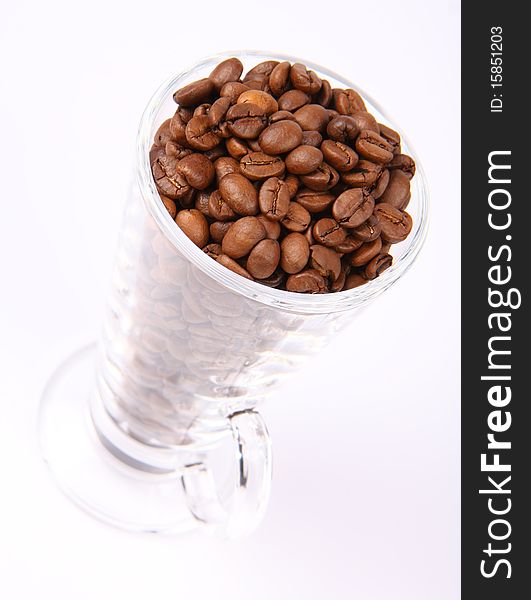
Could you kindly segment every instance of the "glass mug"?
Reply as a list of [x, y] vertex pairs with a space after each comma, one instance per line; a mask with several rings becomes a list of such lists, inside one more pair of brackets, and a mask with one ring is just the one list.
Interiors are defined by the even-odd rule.
[[204, 60], [163, 84], [152, 97], [142, 117], [137, 138], [136, 179], [130, 190], [100, 344], [83, 349], [68, 359], [52, 376], [41, 401], [39, 432], [42, 453], [59, 485], [79, 506], [106, 522], [135, 531], [180, 532], [202, 525], [225, 536], [235, 537], [254, 530], [267, 506], [271, 477], [271, 450], [267, 429], [256, 408], [260, 402], [359, 313], [368, 304], [397, 281], [410, 268], [425, 239], [428, 217], [428, 191], [422, 168], [406, 139], [402, 135], [403, 152], [413, 156], [417, 165], [408, 212], [413, 216], [413, 231], [405, 241], [392, 247], [394, 264], [378, 278], [358, 288], [337, 293], [308, 295], [274, 289], [244, 278], [223, 267], [200, 250], [178, 228], [159, 199], [149, 165], [149, 152], [157, 127], [174, 112], [173, 91], [209, 74], [216, 64], [230, 56], [237, 56], [247, 69], [266, 59], [301, 61], [337, 87], [358, 89], [376, 120], [398, 129], [371, 99], [354, 84], [318, 65], [288, 56], [246, 51], [225, 53]]

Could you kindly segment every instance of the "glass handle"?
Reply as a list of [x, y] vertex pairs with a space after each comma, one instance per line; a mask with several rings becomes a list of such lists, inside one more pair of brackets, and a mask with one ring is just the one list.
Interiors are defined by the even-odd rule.
[[235, 470], [234, 475], [234, 488], [226, 506], [221, 501], [214, 475], [210, 467], [204, 462], [191, 463], [185, 467], [182, 476], [182, 482], [189, 509], [196, 519], [211, 527], [218, 533], [226, 537], [239, 537], [247, 534], [254, 530], [263, 517], [269, 500], [272, 468], [270, 438], [265, 424], [262, 418], [256, 411], [248, 410], [235, 413], [229, 417], [234, 443]]

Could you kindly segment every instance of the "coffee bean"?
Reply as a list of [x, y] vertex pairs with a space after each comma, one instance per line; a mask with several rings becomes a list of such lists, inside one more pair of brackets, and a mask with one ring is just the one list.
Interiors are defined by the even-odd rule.
[[210, 236], [215, 243], [221, 244], [223, 239], [227, 232], [233, 224], [233, 222], [227, 221], [216, 221], [210, 224], [209, 228]]
[[379, 126], [375, 118], [369, 113], [365, 111], [357, 111], [349, 115], [358, 131], [369, 130], [379, 135]]
[[332, 188], [339, 182], [339, 175], [336, 170], [329, 166], [327, 163], [323, 162], [316, 170], [306, 175], [301, 175], [300, 178], [301, 182], [307, 187], [316, 191], [324, 191]]
[[286, 278], [286, 274], [280, 269], [277, 269], [270, 277], [260, 280], [260, 283], [269, 287], [275, 288], [282, 287]]
[[307, 145], [319, 148], [322, 142], [323, 138], [321, 134], [317, 131], [303, 131], [301, 143], [303, 145]]
[[197, 193], [195, 200], [194, 208], [198, 210], [207, 217], [210, 217], [209, 208], [209, 204], [210, 196], [211, 192], [207, 191], [201, 191]]
[[261, 186], [258, 198], [260, 211], [269, 219], [273, 221], [279, 221], [285, 217], [288, 211], [290, 200], [289, 188], [285, 182], [276, 177], [272, 177], [264, 181]]
[[207, 188], [213, 180], [215, 175], [214, 167], [211, 161], [202, 154], [197, 153], [193, 153], [180, 160], [177, 165], [177, 170], [183, 175], [190, 186], [199, 190], [203, 190]]
[[399, 209], [404, 209], [410, 195], [410, 181], [407, 175], [399, 169], [395, 169], [389, 177], [389, 183], [380, 198], [381, 202], [389, 204]]
[[231, 104], [235, 104], [240, 95], [246, 91], [250, 89], [247, 85], [237, 81], [231, 81], [224, 84], [220, 92], [220, 96], [229, 98]]
[[292, 199], [296, 196], [299, 186], [299, 178], [294, 175], [290, 174], [286, 176], [284, 180], [287, 186], [289, 191], [290, 199]]
[[207, 245], [202, 249], [204, 253], [205, 253], [212, 258], [217, 259], [222, 253], [222, 249], [220, 244], [218, 243], [211, 243]]
[[188, 187], [187, 191], [179, 197], [179, 203], [181, 208], [191, 208], [194, 204], [196, 191], [193, 187]]
[[208, 101], [211, 97], [214, 90], [214, 84], [210, 79], [207, 78], [191, 83], [176, 91], [173, 96], [174, 101], [181, 106], [186, 107], [192, 107]]
[[323, 160], [323, 155], [321, 151], [315, 147], [304, 145], [300, 145], [289, 153], [285, 159], [285, 163], [287, 171], [290, 173], [298, 175], [308, 174], [317, 169]]
[[303, 106], [310, 103], [311, 99], [310, 95], [306, 93], [296, 89], [292, 89], [284, 93], [279, 97], [278, 102], [279, 109], [287, 111], [293, 112], [299, 109]]
[[252, 276], [240, 265], [234, 260], [225, 254], [222, 254], [217, 257], [216, 261], [220, 264], [232, 271], [245, 278], [251, 280], [253, 280]]
[[295, 117], [292, 113], [285, 110], [280, 110], [270, 115], [269, 120], [269, 124], [275, 123], [279, 121], [288, 120], [295, 121]]
[[230, 58], [218, 64], [210, 74], [209, 78], [212, 82], [216, 90], [221, 90], [224, 85], [229, 82], [236, 82], [240, 77], [243, 71], [243, 65], [239, 59], [235, 58]]
[[210, 107], [207, 114], [209, 115], [210, 122], [213, 127], [219, 125], [225, 116], [231, 104], [229, 98], [222, 97], [217, 99]]
[[399, 133], [384, 124], [378, 123], [378, 126], [380, 131], [380, 135], [392, 146], [394, 155], [399, 154], [401, 145], [401, 139]]
[[237, 100], [237, 104], [251, 103], [263, 109], [266, 115], [270, 115], [278, 111], [279, 105], [273, 96], [265, 92], [258, 90], [249, 90], [242, 93]]
[[154, 161], [152, 167], [152, 171], [155, 182], [158, 189], [161, 194], [174, 200], [182, 198], [188, 194], [190, 190], [190, 186], [185, 178], [179, 171], [177, 167], [180, 161], [177, 158], [164, 155]]
[[210, 193], [208, 204], [208, 216], [218, 221], [230, 221], [238, 217], [234, 211], [222, 196], [219, 190], [215, 190]]
[[354, 141], [357, 137], [360, 131], [360, 128], [352, 117], [348, 115], [341, 115], [331, 119], [327, 126], [327, 135], [333, 140], [341, 142], [345, 144], [350, 141]]
[[291, 66], [289, 62], [285, 61], [278, 64], [274, 67], [269, 75], [268, 83], [272, 93], [276, 96], [280, 96], [288, 89], [290, 81], [289, 77]]
[[302, 130], [309, 131], [317, 131], [321, 133], [324, 133], [330, 119], [328, 112], [325, 108], [318, 104], [310, 104], [303, 106], [294, 112], [295, 119], [300, 126]]
[[225, 143], [227, 150], [231, 157], [239, 160], [248, 154], [250, 150], [246, 142], [237, 138], [228, 138]]
[[352, 89], [333, 89], [334, 108], [341, 114], [349, 115], [359, 111], [367, 111], [364, 102], [359, 93]]
[[172, 199], [162, 195], [160, 195], [160, 197], [165, 207], [172, 218], [174, 219], [177, 213], [177, 208], [175, 203]]
[[164, 147], [168, 141], [172, 141], [172, 137], [170, 129], [171, 119], [167, 119], [161, 124], [156, 133], [154, 137], [154, 143], [155, 145]]
[[308, 261], [310, 253], [310, 249], [306, 238], [300, 233], [289, 233], [280, 243], [281, 253], [280, 266], [286, 273], [291, 274], [297, 273], [305, 267]]
[[241, 174], [235, 173], [230, 173], [221, 179], [218, 184], [220, 193], [225, 202], [238, 214], [248, 216], [255, 215], [259, 212], [259, 208], [257, 191], [249, 180]]
[[369, 280], [375, 279], [377, 277], [388, 268], [392, 265], [393, 260], [392, 256], [388, 254], [384, 254], [380, 253], [380, 254], [373, 258], [366, 266], [363, 272], [364, 277]]
[[282, 154], [288, 152], [296, 147], [301, 143], [302, 137], [302, 131], [299, 125], [292, 121], [283, 120], [270, 125], [260, 134], [259, 141], [261, 149], [266, 153], [272, 155]]
[[396, 208], [390, 204], [382, 203], [378, 203], [374, 211], [380, 222], [382, 231], [381, 236], [383, 240], [393, 243], [397, 243], [404, 240], [409, 234], [412, 228], [412, 220], [409, 214]]
[[371, 242], [363, 243], [361, 247], [349, 255], [349, 261], [351, 266], [358, 267], [365, 265], [381, 252], [382, 242], [380, 236]]
[[293, 87], [309, 94], [314, 94], [318, 93], [322, 85], [320, 79], [313, 71], [309, 71], [306, 66], [300, 63], [296, 63], [292, 65], [290, 72], [290, 79]]
[[266, 237], [266, 232], [264, 226], [254, 215], [241, 218], [233, 223], [223, 238], [222, 246], [223, 252], [232, 258], [236, 259], [241, 258], [247, 255], [257, 243]]
[[188, 143], [185, 132], [187, 123], [183, 120], [178, 109], [170, 121], [170, 129], [171, 139], [176, 142], [182, 146], [188, 146]]
[[290, 202], [287, 213], [281, 222], [286, 229], [293, 232], [302, 232], [306, 230], [311, 220], [310, 214], [303, 206], [296, 202]]
[[280, 259], [280, 247], [277, 241], [270, 239], [265, 239], [257, 243], [251, 251], [247, 260], [246, 267], [249, 273], [256, 279], [264, 279], [271, 276], [278, 266]]
[[187, 143], [195, 149], [204, 151], [212, 149], [220, 143], [221, 137], [214, 131], [208, 115], [204, 115], [193, 117], [186, 126], [185, 132]]
[[179, 161], [186, 156], [192, 154], [192, 150], [184, 147], [177, 143], [173, 141], [166, 142], [165, 151], [165, 155], [170, 156], [176, 157]]
[[221, 157], [214, 162], [214, 167], [216, 175], [218, 182], [226, 175], [230, 173], [240, 173], [239, 162], [231, 157]]
[[285, 169], [285, 165], [282, 159], [277, 156], [272, 156], [262, 152], [251, 152], [240, 159], [240, 169], [241, 173], [251, 180], [256, 181], [273, 177], [281, 177], [284, 173]]
[[335, 197], [332, 193], [325, 191], [317, 191], [306, 188], [303, 188], [297, 193], [296, 198], [297, 202], [305, 208], [309, 213], [319, 213], [324, 211], [334, 202]]
[[198, 116], [207, 115], [211, 106], [212, 105], [208, 103], [204, 103], [196, 107], [193, 113], [193, 116]]
[[345, 284], [343, 289], [348, 290], [353, 289], [368, 283], [368, 280], [366, 279], [358, 273], [350, 273], [346, 278]]
[[376, 182], [366, 188], [371, 194], [375, 200], [381, 197], [385, 191], [388, 185], [390, 178], [390, 172], [388, 169], [384, 169], [378, 178]]
[[325, 217], [316, 222], [312, 231], [316, 241], [328, 247], [333, 247], [345, 240], [346, 236], [346, 232], [333, 218]]
[[370, 160], [379, 164], [385, 164], [391, 161], [393, 158], [392, 146], [379, 135], [369, 130], [363, 130], [360, 133], [356, 141], [355, 146], [358, 153], [366, 159]]
[[247, 72], [246, 78], [251, 80], [256, 77], [266, 75], [268, 78], [272, 72], [277, 65], [279, 65], [279, 61], [273, 60], [266, 60], [258, 64]]
[[269, 93], [270, 91], [268, 83], [268, 76], [264, 74], [260, 75], [257, 75], [250, 79], [245, 78], [243, 81], [250, 89], [254, 90], [265, 91]]
[[352, 170], [341, 174], [342, 181], [352, 187], [357, 188], [369, 187], [376, 182], [382, 171], [382, 166], [365, 160], [359, 160], [356, 165]]
[[202, 248], [208, 243], [209, 235], [209, 227], [205, 217], [202, 213], [195, 209], [188, 209], [179, 211], [175, 219], [176, 223], [185, 234], [193, 243]]
[[281, 226], [279, 222], [270, 220], [264, 214], [260, 214], [256, 217], [262, 224], [266, 231], [266, 238], [276, 240], [280, 237], [281, 231]]
[[398, 169], [404, 172], [405, 175], [410, 179], [414, 176], [416, 168], [415, 163], [411, 157], [407, 155], [402, 154], [398, 154], [393, 158], [391, 162], [387, 165], [389, 169], [396, 170]]
[[286, 289], [291, 292], [308, 293], [323, 293], [328, 291], [327, 283], [323, 276], [319, 272], [314, 269], [308, 269], [308, 270], [289, 276], [286, 282]]
[[362, 242], [369, 242], [374, 240], [381, 235], [381, 226], [378, 217], [373, 214], [359, 226], [353, 230], [352, 235], [358, 240]]
[[326, 80], [322, 80], [322, 84], [321, 88], [315, 97], [315, 101], [319, 104], [326, 108], [330, 105], [331, 101], [332, 101], [333, 95], [332, 89], [330, 83]]
[[341, 194], [335, 201], [332, 207], [332, 213], [336, 221], [344, 227], [353, 229], [358, 227], [371, 216], [375, 205], [374, 200], [370, 194], [366, 194], [360, 189], [349, 189]]
[[349, 254], [360, 248], [364, 241], [357, 239], [351, 235], [346, 237], [344, 241], [334, 246], [334, 250], [338, 253], [345, 254]]
[[321, 150], [324, 156], [324, 160], [339, 172], [348, 172], [354, 168], [358, 161], [358, 156], [354, 150], [342, 142], [331, 140], [324, 140], [321, 145]]
[[246, 139], [252, 139], [258, 137], [267, 125], [267, 120], [265, 110], [258, 106], [249, 102], [234, 105], [227, 111], [226, 118], [229, 130], [235, 136]]
[[165, 148], [166, 147], [162, 147], [154, 145], [150, 148], [149, 157], [150, 165], [152, 165], [158, 159], [167, 155]]
[[310, 265], [315, 269], [324, 277], [330, 277], [334, 280], [339, 277], [341, 269], [341, 262], [339, 254], [334, 250], [319, 244], [315, 244], [310, 247], [311, 254]]
[[313, 236], [313, 227], [316, 221], [312, 220], [309, 225], [307, 229], [305, 230], [303, 234], [307, 240], [309, 245], [310, 246], [315, 245], [316, 241]]

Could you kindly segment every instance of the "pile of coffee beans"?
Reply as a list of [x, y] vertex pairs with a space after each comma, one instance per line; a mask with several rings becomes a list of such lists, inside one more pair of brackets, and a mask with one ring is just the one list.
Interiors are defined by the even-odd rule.
[[175, 91], [174, 99], [178, 106], [174, 115], [158, 128], [150, 155], [153, 177], [165, 207], [182, 231], [200, 248], [219, 263], [242, 276], [276, 288], [305, 293], [337, 292], [357, 287], [377, 277], [392, 264], [391, 245], [405, 240], [412, 228], [412, 219], [405, 210], [410, 198], [410, 181], [416, 171], [413, 159], [401, 153], [400, 134], [378, 121], [368, 112], [360, 95], [354, 89], [336, 89], [302, 64], [268, 60], [256, 65], [242, 78], [243, 64], [235, 57], [219, 63], [210, 75]]

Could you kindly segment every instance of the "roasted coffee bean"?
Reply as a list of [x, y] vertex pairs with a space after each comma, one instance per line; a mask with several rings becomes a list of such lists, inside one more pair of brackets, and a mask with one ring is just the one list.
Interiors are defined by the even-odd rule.
[[248, 141], [247, 139], [247, 144], [249, 147], [250, 151], [255, 152], [260, 152], [261, 148], [257, 139], [249, 139]]
[[348, 290], [353, 289], [368, 283], [368, 280], [358, 273], [350, 273], [346, 278], [345, 284], [343, 289]]
[[260, 134], [259, 141], [260, 146], [263, 152], [272, 155], [282, 154], [288, 152], [296, 147], [301, 143], [302, 137], [302, 131], [299, 125], [294, 121], [283, 120], [270, 125]]
[[316, 241], [313, 236], [313, 224], [314, 226], [315, 222], [313, 219], [306, 230], [303, 234], [307, 240], [309, 245], [309, 246], [313, 245], [317, 242]]
[[293, 112], [299, 109], [303, 106], [310, 103], [312, 97], [301, 90], [293, 89], [284, 93], [279, 97], [278, 102], [279, 109], [287, 111]]
[[290, 200], [289, 188], [285, 182], [276, 177], [272, 177], [264, 181], [260, 189], [258, 199], [260, 211], [269, 219], [273, 221], [279, 221], [285, 217], [288, 211]]
[[348, 115], [341, 115], [331, 119], [327, 126], [327, 135], [333, 140], [345, 143], [351, 142], [355, 140], [361, 130], [353, 118]]
[[239, 275], [249, 280], [253, 280], [252, 276], [248, 273], [249, 272], [245, 269], [234, 260], [225, 254], [222, 254], [217, 257], [216, 261], [220, 264]]
[[247, 85], [237, 81], [231, 81], [224, 84], [220, 92], [220, 96], [229, 98], [231, 104], [235, 104], [240, 95], [246, 91], [250, 89]]
[[379, 126], [376, 120], [370, 113], [363, 111], [358, 111], [349, 115], [352, 120], [359, 131], [368, 130], [373, 132], [379, 134]]
[[317, 191], [306, 188], [302, 188], [296, 195], [296, 201], [306, 209], [309, 213], [319, 213], [325, 211], [335, 200], [335, 196], [331, 193], [327, 191]]
[[384, 254], [380, 253], [380, 254], [373, 258], [366, 266], [363, 272], [364, 277], [369, 280], [375, 279], [377, 277], [388, 268], [392, 265], [393, 260], [392, 256], [388, 254]]
[[378, 126], [380, 131], [380, 135], [390, 144], [393, 149], [393, 154], [395, 155], [400, 153], [401, 143], [401, 139], [399, 133], [384, 124], [378, 123]]
[[285, 110], [280, 110], [270, 115], [269, 120], [269, 124], [275, 123], [279, 121], [288, 120], [295, 121], [295, 117], [292, 113]]
[[209, 77], [217, 91], [221, 90], [226, 83], [238, 81], [243, 71], [243, 65], [239, 59], [235, 58], [230, 58], [218, 64], [210, 74]]
[[334, 246], [334, 251], [341, 254], [349, 254], [360, 248], [364, 241], [357, 239], [351, 235], [346, 237], [344, 241]]
[[258, 137], [267, 125], [267, 117], [264, 109], [249, 102], [234, 105], [227, 111], [226, 118], [229, 130], [235, 136], [246, 139], [252, 139]]
[[307, 187], [316, 191], [322, 191], [329, 190], [337, 184], [339, 180], [339, 175], [336, 170], [329, 166], [327, 163], [323, 162], [316, 170], [306, 175], [301, 175], [300, 178], [301, 182]]
[[223, 253], [235, 259], [241, 258], [247, 255], [257, 243], [266, 237], [266, 232], [264, 226], [254, 215], [241, 218], [233, 223], [225, 235], [222, 242]]
[[284, 180], [288, 187], [290, 196], [290, 199], [292, 199], [296, 196], [299, 186], [299, 180], [297, 176], [290, 174], [288, 174], [285, 178]]
[[303, 145], [307, 145], [319, 148], [322, 142], [323, 138], [321, 134], [317, 131], [303, 131], [301, 143]]
[[358, 156], [354, 150], [342, 142], [331, 140], [324, 140], [322, 143], [320, 148], [327, 163], [340, 172], [348, 172], [354, 168], [358, 161]]
[[311, 219], [310, 214], [303, 206], [296, 202], [290, 202], [287, 213], [281, 222], [286, 229], [293, 232], [304, 232], [310, 223]]
[[342, 265], [339, 276], [334, 280], [332, 282], [330, 286], [330, 292], [337, 292], [342, 291], [345, 285], [347, 275], [348, 277], [350, 267], [347, 265]]
[[362, 245], [359, 249], [350, 254], [349, 261], [351, 266], [358, 267], [365, 265], [376, 256], [380, 253], [382, 245], [382, 239], [379, 237], [370, 242], [364, 243]]
[[399, 169], [394, 169], [389, 177], [389, 183], [380, 198], [381, 202], [387, 203], [399, 209], [404, 209], [410, 194], [410, 181], [407, 175]]
[[334, 108], [341, 114], [349, 115], [359, 111], [367, 111], [364, 102], [359, 93], [352, 89], [333, 89]]
[[360, 189], [349, 189], [341, 194], [335, 201], [332, 207], [332, 213], [336, 221], [345, 228], [353, 229], [358, 227], [371, 216], [375, 205], [374, 200], [370, 194], [366, 194]]
[[185, 178], [177, 168], [179, 161], [177, 158], [164, 155], [154, 161], [152, 167], [152, 171], [155, 182], [158, 189], [161, 194], [174, 200], [182, 198], [188, 194], [190, 190], [190, 186]]
[[250, 152], [240, 160], [240, 172], [250, 180], [257, 181], [271, 177], [281, 177], [284, 173], [285, 169], [285, 165], [282, 159], [277, 156], [272, 156], [262, 152]]
[[255, 279], [264, 279], [271, 276], [277, 268], [280, 260], [280, 246], [277, 241], [270, 239], [263, 239], [254, 246], [249, 255], [246, 265], [247, 270]]
[[160, 197], [165, 207], [172, 218], [174, 219], [177, 213], [177, 208], [175, 203], [172, 199], [162, 195], [160, 195]]
[[303, 106], [294, 112], [294, 116], [297, 122], [303, 131], [317, 131], [320, 133], [324, 133], [330, 119], [328, 112], [325, 108], [318, 104], [309, 104], [304, 106]]
[[228, 152], [232, 158], [239, 160], [248, 154], [250, 150], [246, 142], [237, 138], [231, 138], [226, 140], [225, 144]]
[[207, 245], [202, 249], [204, 253], [205, 253], [212, 258], [217, 259], [222, 253], [222, 249], [220, 244], [218, 243], [211, 243]]
[[267, 60], [257, 64], [256, 66], [249, 70], [245, 78], [253, 80], [252, 79], [258, 76], [267, 75], [265, 76], [269, 77], [273, 70], [279, 63], [279, 61], [273, 60]]
[[330, 83], [326, 80], [322, 80], [322, 84], [321, 88], [315, 98], [316, 102], [326, 108], [329, 106], [333, 98], [333, 94], [332, 89]]
[[154, 139], [154, 143], [155, 145], [164, 147], [168, 141], [172, 141], [172, 137], [170, 129], [171, 119], [166, 119], [160, 126], [155, 134]]
[[209, 236], [209, 228], [208, 223], [204, 215], [196, 209], [186, 209], [178, 212], [175, 220], [177, 224], [187, 237], [195, 244], [202, 249], [208, 242]]
[[334, 250], [319, 244], [315, 244], [310, 247], [311, 254], [310, 259], [311, 266], [315, 269], [324, 277], [329, 277], [333, 280], [339, 277], [341, 269], [341, 262], [339, 254]]
[[194, 205], [194, 208], [198, 210], [207, 217], [210, 217], [209, 208], [209, 203], [211, 192], [207, 191], [201, 191], [196, 194]]
[[193, 107], [189, 107], [179, 106], [176, 111], [179, 115], [182, 121], [185, 125], [190, 121], [193, 116], [194, 109]]
[[221, 179], [218, 184], [220, 193], [225, 202], [238, 214], [248, 216], [255, 215], [259, 212], [259, 208], [257, 191], [249, 180], [241, 174], [235, 173], [230, 173]]
[[214, 223], [210, 224], [209, 228], [210, 234], [211, 239], [216, 243], [221, 244], [224, 237], [227, 232], [234, 223], [230, 221], [215, 221]]
[[368, 187], [375, 183], [382, 172], [382, 166], [365, 160], [359, 160], [354, 168], [348, 172], [342, 173], [341, 176], [342, 181], [352, 187], [357, 188], [361, 188]]
[[322, 84], [320, 79], [313, 71], [309, 71], [306, 66], [300, 63], [296, 63], [292, 65], [290, 72], [290, 80], [294, 88], [312, 95], [318, 93]]
[[193, 153], [191, 149], [184, 147], [174, 141], [170, 141], [166, 143], [165, 149], [165, 153], [167, 156], [171, 156], [175, 157], [180, 160], [185, 157]]
[[273, 96], [265, 92], [258, 90], [249, 90], [242, 93], [237, 100], [237, 104], [251, 103], [263, 109], [266, 115], [270, 115], [278, 111], [279, 105]]
[[199, 190], [204, 190], [210, 185], [214, 178], [215, 172], [213, 164], [204, 154], [194, 153], [185, 157], [179, 161], [176, 168], [183, 175], [190, 186]]
[[381, 253], [384, 254], [385, 254], [389, 253], [390, 247], [391, 249], [392, 244], [388, 242], [383, 242], [382, 245]]
[[196, 107], [193, 113], [193, 116], [200, 116], [208, 114], [209, 110], [210, 110], [211, 104], [207, 103], [200, 105]]
[[182, 146], [188, 146], [188, 142], [186, 136], [186, 127], [187, 123], [183, 119], [178, 109], [170, 121], [170, 132], [172, 140]]
[[231, 157], [221, 157], [214, 162], [214, 167], [216, 175], [218, 182], [226, 175], [230, 173], [240, 173], [239, 162]]
[[237, 215], [222, 196], [219, 190], [215, 190], [209, 195], [208, 206], [208, 215], [212, 218], [218, 221], [230, 221], [238, 217]]
[[188, 187], [188, 190], [179, 197], [179, 203], [181, 208], [192, 208], [194, 204], [196, 191], [193, 187]]
[[214, 84], [210, 79], [206, 78], [191, 83], [176, 91], [173, 96], [174, 101], [181, 106], [186, 107], [193, 107], [208, 101], [211, 97], [214, 90]]
[[291, 66], [289, 62], [285, 61], [276, 65], [272, 70], [269, 76], [269, 80], [268, 81], [271, 92], [278, 97], [282, 95], [288, 88], [290, 84], [290, 78], [289, 78]]
[[164, 147], [153, 145], [150, 150], [149, 154], [149, 158], [150, 164], [151, 165], [159, 158], [160, 158], [167, 155], [166, 151]]
[[383, 138], [379, 135], [369, 130], [364, 130], [360, 132], [355, 144], [357, 152], [366, 159], [379, 164], [385, 164], [391, 161], [393, 157], [392, 146]]
[[268, 76], [264, 74], [254, 76], [252, 79], [244, 79], [244, 82], [250, 89], [269, 92], [270, 91], [268, 81]]
[[412, 227], [412, 220], [409, 214], [396, 208], [390, 204], [382, 203], [377, 204], [374, 212], [379, 219], [382, 231], [381, 236], [383, 240], [393, 243], [397, 243], [402, 241], [410, 234]]
[[260, 283], [269, 287], [275, 288], [282, 287], [286, 279], [286, 275], [281, 269], [277, 269], [270, 277], [260, 280]]
[[300, 175], [308, 174], [316, 170], [323, 161], [323, 153], [317, 148], [305, 145], [300, 145], [293, 150], [286, 156], [285, 161], [286, 168], [289, 173]]
[[210, 107], [207, 113], [211, 122], [212, 126], [217, 126], [224, 118], [227, 112], [231, 105], [229, 98], [222, 98], [217, 99]]
[[381, 197], [388, 185], [390, 178], [390, 172], [388, 169], [384, 169], [378, 178], [377, 181], [370, 186], [366, 188], [371, 194], [375, 200]]
[[353, 230], [352, 234], [356, 240], [360, 240], [360, 242], [369, 242], [374, 240], [380, 235], [381, 231], [381, 226], [378, 218], [373, 213], [370, 217], [359, 226]]
[[204, 151], [213, 149], [216, 146], [221, 142], [221, 137], [214, 131], [208, 115], [203, 115], [201, 116], [193, 117], [186, 126], [185, 132], [187, 143], [195, 149]]
[[414, 176], [416, 168], [415, 163], [411, 157], [407, 155], [401, 154], [397, 154], [393, 159], [387, 166], [390, 169], [395, 170], [399, 170], [403, 171], [406, 176], [410, 179]]
[[317, 242], [328, 247], [333, 247], [343, 242], [346, 238], [346, 232], [333, 218], [325, 217], [316, 222], [312, 231], [314, 237]]
[[324, 277], [315, 269], [309, 269], [299, 273], [289, 276], [286, 282], [286, 289], [291, 292], [308, 293], [323, 293], [328, 291], [327, 283]]
[[297, 273], [305, 267], [308, 261], [310, 253], [310, 249], [307, 241], [304, 235], [296, 232], [287, 235], [280, 243], [281, 253], [280, 266], [286, 273], [291, 274]]
[[278, 240], [280, 236], [281, 232], [281, 226], [279, 222], [270, 220], [262, 214], [257, 215], [257, 219], [261, 222], [264, 227], [266, 231], [266, 238], [269, 239]]

